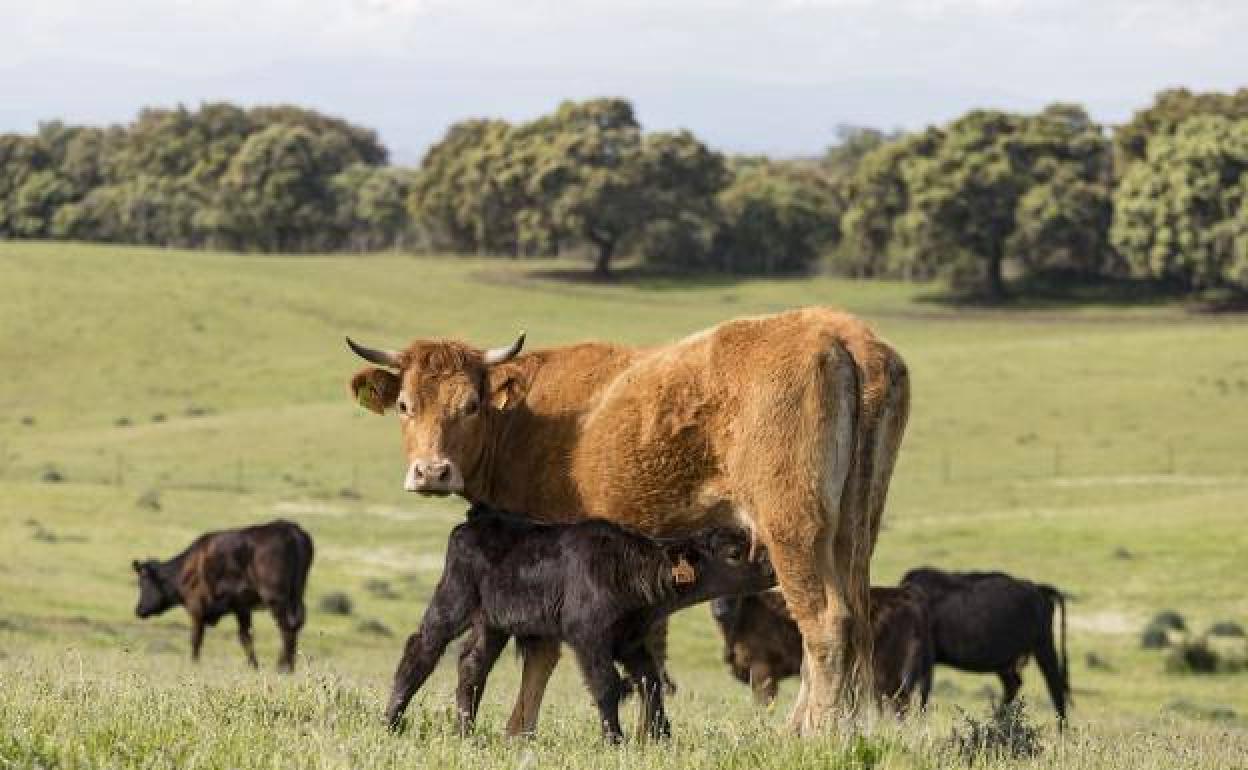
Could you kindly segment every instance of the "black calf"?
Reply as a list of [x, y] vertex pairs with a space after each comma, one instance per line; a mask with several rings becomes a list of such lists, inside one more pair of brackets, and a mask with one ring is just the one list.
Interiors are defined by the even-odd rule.
[[544, 525], [476, 505], [450, 535], [444, 571], [417, 632], [410, 636], [396, 672], [386, 719], [396, 726], [410, 700], [427, 678], [451, 641], [471, 626], [473, 632], [460, 657], [457, 703], [462, 731], [471, 729], [489, 672], [510, 637], [515, 636], [521, 648], [538, 639], [558, 638], [572, 647], [599, 712], [605, 737], [615, 743], [623, 738], [617, 710], [623, 687], [614, 663], [619, 662], [641, 690], [644, 731], [655, 737], [667, 736], [670, 728], [664, 712], [660, 667], [644, 643], [651, 626], [680, 609], [720, 596], [765, 590], [776, 583], [768, 561], [750, 561], [748, 536], [735, 530], [713, 529], [683, 539], [653, 540], [599, 520], [560, 526]]
[[[1059, 720], [1065, 720], [1070, 691], [1067, 665], [1064, 600], [1061, 592], [1050, 586], [1019, 579], [997, 572], [950, 573], [931, 568], [919, 568], [906, 573], [900, 585], [918, 589], [926, 602], [931, 620], [936, 663], [971, 672], [996, 673], [1003, 683], [1005, 704], [1013, 700], [1022, 684], [1020, 671], [1029, 656], [1033, 656], [1042, 672]], [[1061, 653], [1059, 657], [1053, 633], [1054, 608], [1061, 609]]]

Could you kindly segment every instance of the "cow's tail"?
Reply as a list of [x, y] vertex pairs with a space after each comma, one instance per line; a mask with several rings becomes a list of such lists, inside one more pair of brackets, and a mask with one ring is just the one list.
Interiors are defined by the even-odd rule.
[[1067, 635], [1067, 627], [1065, 597], [1059, 589], [1047, 584], [1040, 584], [1039, 588], [1045, 595], [1053, 601], [1060, 615], [1060, 669], [1063, 690], [1068, 702], [1072, 702], [1068, 668]]
[[306, 610], [304, 602], [304, 595], [307, 579], [314, 555], [314, 546], [310, 537], [301, 529], [297, 529], [294, 535], [292, 546], [294, 567], [286, 609], [286, 620], [292, 629], [301, 629], [306, 619]]

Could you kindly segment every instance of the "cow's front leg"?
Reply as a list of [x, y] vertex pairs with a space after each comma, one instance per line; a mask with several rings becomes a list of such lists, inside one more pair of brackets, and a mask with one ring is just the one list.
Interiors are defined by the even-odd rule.
[[526, 735], [531, 736], [535, 734], [541, 706], [546, 688], [560, 657], [560, 643], [557, 639], [531, 637], [517, 640], [523, 659], [522, 683], [505, 731], [508, 736]]
[[235, 613], [237, 619], [239, 640], [250, 666], [254, 668], [258, 668], [258, 662], [255, 654], [252, 633], [252, 617], [250, 609], [237, 609]]
[[200, 658], [200, 653], [203, 641], [205, 627], [203, 618], [197, 615], [191, 615], [191, 658], [192, 662], [198, 662]]

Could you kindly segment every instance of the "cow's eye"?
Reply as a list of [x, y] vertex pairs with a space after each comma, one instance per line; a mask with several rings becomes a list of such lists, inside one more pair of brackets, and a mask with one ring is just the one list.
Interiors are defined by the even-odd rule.
[[480, 401], [478, 397], [474, 395], [469, 398], [462, 406], [461, 411], [464, 416], [470, 416], [476, 413], [479, 409], [480, 405]]
[[406, 401], [400, 398], [397, 403], [397, 407], [400, 414], [405, 415], [409, 415], [409, 407]]

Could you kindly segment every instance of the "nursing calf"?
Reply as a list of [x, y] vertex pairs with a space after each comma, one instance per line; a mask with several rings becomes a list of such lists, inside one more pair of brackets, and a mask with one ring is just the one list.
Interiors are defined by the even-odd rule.
[[267, 524], [204, 534], [170, 561], [135, 561], [131, 564], [138, 576], [140, 593], [135, 615], [142, 619], [161, 613], [178, 604], [186, 607], [191, 619], [191, 660], [199, 659], [205, 625], [213, 625], [226, 614], [234, 614], [238, 622], [240, 642], [252, 667], [257, 666], [251, 631], [251, 611], [260, 605], [270, 609], [283, 637], [283, 649], [278, 665], [279, 670], [293, 671], [297, 634], [305, 620], [303, 595], [314, 552], [312, 538], [293, 522], [277, 520]]
[[617, 709], [624, 685], [614, 663], [620, 662], [639, 690], [644, 705], [642, 730], [657, 738], [670, 732], [664, 709], [659, 665], [644, 643], [651, 626], [678, 610], [715, 597], [762, 590], [776, 583], [768, 560], [751, 561], [749, 536], [735, 529], [709, 529], [687, 538], [657, 540], [629, 532], [607, 522], [593, 520], [567, 525], [545, 525], [476, 505], [450, 535], [443, 574], [417, 631], [410, 636], [397, 669], [386, 717], [392, 727], [397, 725], [407, 705], [435, 667], [449, 642], [471, 627], [472, 632], [460, 657], [457, 705], [462, 730], [471, 729], [489, 672], [509, 638], [515, 636], [523, 651], [536, 644], [564, 642], [572, 649], [597, 707], [605, 738], [616, 743], [623, 738]]
[[[799, 675], [802, 661], [802, 637], [779, 592], [769, 591], [755, 595], [718, 599], [712, 603], [712, 612], [724, 639], [724, 660], [738, 680], [751, 686], [756, 701], [766, 706], [776, 698], [780, 680]], [[921, 707], [925, 707], [930, 689], [933, 651], [927, 613], [917, 594], [906, 589], [871, 587], [870, 594], [874, 650], [873, 660], [875, 693], [880, 704], [901, 716], [907, 712], [915, 690], [919, 689]]]

